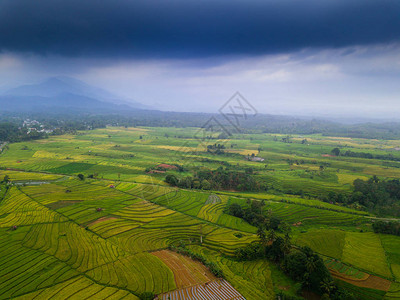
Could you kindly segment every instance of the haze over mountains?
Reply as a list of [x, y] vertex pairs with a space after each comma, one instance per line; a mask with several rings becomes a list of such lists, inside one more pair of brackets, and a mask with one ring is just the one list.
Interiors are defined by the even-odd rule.
[[141, 109], [149, 109], [150, 107], [137, 102], [128, 101], [117, 96], [103, 89], [91, 86], [79, 80], [68, 77], [53, 77], [39, 84], [23, 85], [17, 87], [0, 94], [0, 105], [2, 111], [19, 112], [39, 112], [52, 111], [50, 112], [80, 111], [85, 110], [90, 113], [98, 112], [117, 112]]
[[[176, 110], [165, 110], [137, 102], [130, 99], [118, 96], [105, 89], [90, 85], [80, 80], [71, 77], [63, 76], [51, 77], [44, 81], [37, 84], [29, 84], [21, 85], [0, 93], [0, 113], [5, 113], [9, 112], [18, 113], [58, 113], [99, 114], [122, 113], [137, 117], [150, 116], [157, 119], [161, 117], [176, 119], [179, 113], [172, 113]], [[342, 123], [355, 124], [359, 123], [372, 122], [380, 123], [385, 122], [398, 122], [398, 118], [373, 118], [369, 116], [348, 116], [344, 114], [340, 116], [330, 113], [304, 113], [299, 105], [298, 113], [288, 111], [285, 113], [274, 113], [263, 116], [271, 122], [276, 118], [283, 121], [287, 120], [284, 116], [294, 116], [301, 119], [310, 120], [314, 118]], [[197, 120], [197, 115], [202, 120], [210, 114], [204, 111], [181, 113], [186, 114], [189, 119]], [[141, 110], [149, 110], [146, 113]]]

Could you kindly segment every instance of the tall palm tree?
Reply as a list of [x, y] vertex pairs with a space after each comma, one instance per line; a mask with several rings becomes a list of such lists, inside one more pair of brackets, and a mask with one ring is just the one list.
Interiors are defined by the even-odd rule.
[[316, 262], [313, 256], [308, 256], [305, 265], [308, 272], [311, 273], [315, 270], [316, 266]]
[[260, 239], [261, 243], [264, 245], [266, 245], [268, 241], [267, 240], [266, 233], [263, 227], [261, 226], [259, 226], [257, 230], [257, 235]]
[[286, 233], [284, 239], [282, 246], [282, 251], [287, 254], [288, 253], [290, 252], [291, 246], [291, 242], [290, 237], [288, 233]]
[[268, 240], [272, 242], [274, 242], [276, 240], [277, 236], [274, 230], [271, 229], [268, 235]]
[[310, 287], [310, 283], [309, 278], [310, 280], [310, 274], [306, 272], [306, 273], [303, 274], [303, 278], [301, 283], [303, 288], [309, 289], [308, 288]]
[[327, 293], [329, 295], [330, 295], [335, 291], [336, 287], [335, 283], [331, 280], [326, 278], [321, 282], [321, 289]]

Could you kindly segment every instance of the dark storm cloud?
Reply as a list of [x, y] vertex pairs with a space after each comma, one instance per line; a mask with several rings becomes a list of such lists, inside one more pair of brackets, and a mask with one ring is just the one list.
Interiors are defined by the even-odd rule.
[[107, 1], [103, 0], [42, 0], [38, 1], [26, 0], [1, 0], [0, 5], [0, 51], [11, 52], [71, 56], [120, 57], [124, 58], [135, 57], [169, 58], [178, 57], [204, 57], [224, 55], [254, 55], [297, 50], [306, 47], [318, 47], [327, 48], [395, 42], [400, 41], [400, 0], [357, 0], [335, 0], [289, 1], [285, 0], [267, 1], [208, 1], [162, 1], [150, 0], [138, 1], [116, 0]]

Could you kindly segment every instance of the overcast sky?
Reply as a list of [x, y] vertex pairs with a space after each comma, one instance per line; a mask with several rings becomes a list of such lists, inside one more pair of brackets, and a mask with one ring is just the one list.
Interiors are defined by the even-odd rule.
[[83, 1], [71, 0], [1, 0], [0, 5], [0, 91], [22, 84], [39, 82], [51, 76], [66, 75], [109, 90], [115, 94], [141, 102], [162, 110], [215, 112], [235, 91], [240, 91], [259, 112], [278, 114], [366, 116], [371, 117], [398, 117], [400, 110], [400, 0], [313, 0], [309, 1], [295, 0], [228, 0], [174, 1], [152, 0], [87, 0]]

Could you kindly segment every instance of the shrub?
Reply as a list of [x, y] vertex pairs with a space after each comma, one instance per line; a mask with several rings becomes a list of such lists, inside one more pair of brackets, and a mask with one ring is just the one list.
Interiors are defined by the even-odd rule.
[[152, 292], [144, 292], [140, 294], [139, 297], [142, 300], [153, 300], [155, 298], [155, 294]]

